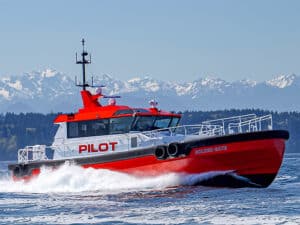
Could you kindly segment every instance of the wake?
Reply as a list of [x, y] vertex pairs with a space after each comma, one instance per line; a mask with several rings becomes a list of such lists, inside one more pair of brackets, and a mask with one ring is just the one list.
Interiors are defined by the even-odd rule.
[[217, 176], [223, 175], [228, 173], [228, 171], [220, 171], [191, 175], [172, 173], [159, 176], [142, 178], [118, 172], [107, 170], [89, 168], [85, 169], [79, 166], [73, 165], [64, 165], [54, 171], [48, 168], [42, 168], [39, 176], [27, 182], [21, 181], [13, 181], [11, 177], [7, 174], [0, 177], [0, 192], [15, 192], [38, 193], [68, 193], [89, 192], [93, 192], [97, 191], [100, 194], [105, 194], [125, 192], [158, 189], [183, 185], [193, 185]]

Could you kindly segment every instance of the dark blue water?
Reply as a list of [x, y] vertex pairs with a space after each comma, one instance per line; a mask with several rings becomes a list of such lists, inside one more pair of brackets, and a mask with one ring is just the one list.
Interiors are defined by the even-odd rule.
[[[26, 184], [12, 182], [7, 174], [6, 163], [0, 163], [1, 172], [0, 179], [0, 224], [300, 224], [300, 154], [286, 154], [280, 173], [271, 186], [265, 189], [253, 188], [232, 189], [226, 188], [210, 188], [198, 186], [191, 186], [195, 177], [183, 177], [173, 174], [151, 179], [139, 179], [122, 174], [109, 171], [84, 170], [73, 166], [65, 166], [57, 171], [52, 172], [45, 170], [37, 180]], [[184, 186], [173, 187], [180, 184]]]

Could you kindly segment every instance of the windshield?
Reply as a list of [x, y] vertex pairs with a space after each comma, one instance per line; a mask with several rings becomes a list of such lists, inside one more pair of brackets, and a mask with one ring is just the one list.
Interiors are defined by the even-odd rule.
[[170, 117], [157, 117], [154, 124], [154, 129], [161, 129], [169, 127], [170, 122], [172, 118]]
[[172, 117], [168, 116], [160, 116], [154, 117], [156, 116], [137, 116], [136, 119], [135, 123], [133, 124], [132, 131], [148, 131], [158, 129], [162, 129], [176, 126], [179, 120], [179, 118]]
[[178, 125], [180, 118], [174, 117], [173, 117], [171, 122], [169, 126], [170, 127], [176, 127]]
[[131, 117], [126, 116], [124, 117], [119, 117], [107, 119], [92, 120], [88, 121], [68, 122], [67, 125], [67, 138], [76, 138], [83, 137], [96, 136], [116, 134], [120, 134], [127, 133], [131, 131], [148, 131], [158, 129], [162, 129], [177, 126], [179, 118], [175, 117], [165, 116], [143, 116]]
[[134, 118], [132, 117], [121, 117], [119, 118], [114, 118], [110, 119], [110, 134], [118, 134], [127, 133], [129, 132]]
[[135, 123], [133, 125], [132, 130], [135, 131], [146, 131], [153, 130], [153, 126], [155, 118], [154, 116], [138, 116], [136, 119]]

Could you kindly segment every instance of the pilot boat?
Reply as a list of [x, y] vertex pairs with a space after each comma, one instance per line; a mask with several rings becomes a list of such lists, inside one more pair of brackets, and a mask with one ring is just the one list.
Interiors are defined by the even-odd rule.
[[[117, 104], [116, 99], [120, 96], [107, 96], [102, 93], [102, 86], [87, 83], [85, 68], [91, 61], [90, 54], [85, 50], [84, 39], [82, 39], [83, 49], [80, 60], [76, 59], [76, 63], [82, 65], [82, 82], [75, 84], [82, 88], [81, 93], [83, 107], [75, 113], [58, 115], [54, 122], [59, 126], [51, 146], [40, 145], [28, 146], [18, 151], [18, 161], [8, 166], [15, 180], [29, 180], [39, 175], [42, 167], [49, 167], [55, 169], [66, 163], [72, 163], [84, 168], [105, 169], [126, 173], [134, 176], [145, 177], [159, 176], [164, 174], [173, 173], [192, 175], [210, 173], [216, 176], [208, 176], [197, 183], [201, 185], [239, 187], [249, 186], [254, 187], [266, 187], [270, 185], [276, 176], [282, 163], [285, 149], [285, 142], [289, 137], [288, 131], [282, 130], [273, 130], [272, 115], [258, 116], [252, 114], [212, 120], [193, 125], [180, 125], [181, 114], [158, 109], [157, 102], [152, 100], [149, 108], [136, 108]], [[100, 102], [104, 98], [109, 98], [108, 104], [103, 106]], [[97, 88], [96, 93], [92, 94], [87, 88]]]

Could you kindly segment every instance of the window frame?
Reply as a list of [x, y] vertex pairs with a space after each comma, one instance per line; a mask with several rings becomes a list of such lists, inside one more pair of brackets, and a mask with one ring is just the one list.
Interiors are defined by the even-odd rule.
[[[67, 122], [67, 139], [78, 138], [90, 137], [110, 135], [125, 134], [131, 131], [140, 131], [138, 132], [150, 131], [158, 129], [166, 129], [173, 125], [173, 120], [176, 119], [177, 121], [175, 125], [171, 127], [177, 126], [180, 120], [180, 117], [157, 115], [126, 115], [122, 116], [103, 119], [90, 120], [80, 121]], [[123, 129], [117, 130], [112, 132], [112, 120], [123, 120], [127, 118], [131, 121], [124, 127], [129, 126], [125, 129], [121, 130]], [[137, 125], [137, 124], [141, 118], [149, 118], [150, 116], [152, 119], [152, 123], [149, 129], [137, 129], [133, 130], [133, 127]], [[156, 122], [160, 119], [165, 119], [169, 118], [170, 120], [167, 126], [162, 128], [162, 127], [155, 128], [154, 126]], [[97, 122], [104, 124], [104, 129], [95, 132], [94, 126]], [[78, 125], [72, 128], [77, 130], [71, 131], [78, 135], [70, 135], [71, 129], [75, 124]], [[79, 129], [84, 126], [86, 126], [86, 129]], [[124, 123], [120, 123], [122, 128]], [[84, 135], [83, 132], [87, 132]], [[119, 123], [114, 123], [117, 124]]]

